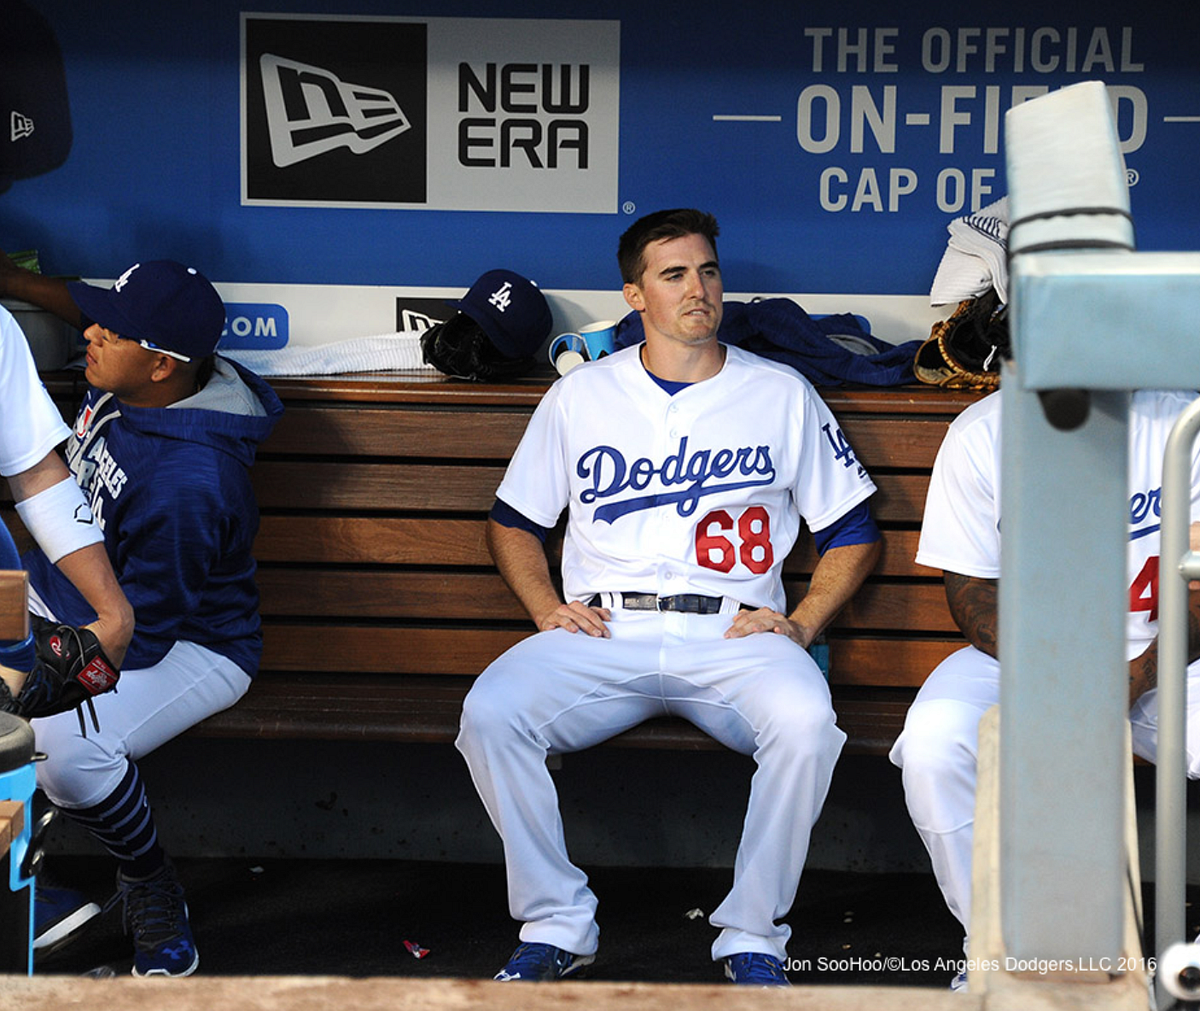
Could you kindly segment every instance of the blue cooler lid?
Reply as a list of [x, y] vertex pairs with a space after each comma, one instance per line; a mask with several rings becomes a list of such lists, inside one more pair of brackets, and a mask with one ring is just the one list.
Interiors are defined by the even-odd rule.
[[0, 712], [0, 774], [24, 767], [32, 761], [35, 753], [35, 738], [34, 733], [28, 722], [12, 714]]

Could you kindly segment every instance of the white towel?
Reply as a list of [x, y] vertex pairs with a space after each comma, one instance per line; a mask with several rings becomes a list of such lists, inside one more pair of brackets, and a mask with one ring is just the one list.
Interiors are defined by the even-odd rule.
[[1033, 247], [1070, 248], [1094, 246], [1134, 248], [1126, 169], [1106, 87], [1100, 80], [1072, 85], [1016, 106], [1006, 113], [1007, 172], [1014, 227], [1009, 242], [1014, 254]]
[[931, 304], [937, 306], [955, 303], [982, 295], [994, 287], [1002, 303], [1007, 303], [1007, 266], [1006, 245], [1008, 230], [1008, 199], [1003, 197], [978, 211], [955, 219], [947, 227], [950, 237], [931, 288]]
[[398, 370], [437, 371], [423, 361], [420, 345], [421, 333], [396, 333], [357, 338], [311, 347], [287, 347], [273, 350], [219, 349], [221, 355], [235, 360], [258, 374], [270, 376], [328, 374]]

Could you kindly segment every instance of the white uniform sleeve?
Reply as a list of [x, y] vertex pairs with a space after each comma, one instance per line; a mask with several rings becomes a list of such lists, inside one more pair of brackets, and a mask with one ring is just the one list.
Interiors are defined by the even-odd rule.
[[567, 453], [567, 426], [565, 408], [560, 399], [561, 383], [555, 383], [543, 398], [534, 412], [497, 491], [497, 497], [529, 519], [546, 528], [553, 527], [568, 503], [569, 493]]
[[794, 489], [795, 504], [811, 531], [819, 531], [828, 526], [871, 495], [877, 489], [842, 434], [836, 418], [817, 394], [805, 397], [804, 442], [801, 452], [798, 480]]
[[7, 476], [21, 473], [39, 462], [70, 435], [70, 429], [66, 426], [37, 375], [36, 368], [23, 332], [9, 312], [0, 305], [0, 475]]
[[995, 430], [980, 420], [973, 419], [969, 425], [956, 422], [951, 425], [936, 458], [928, 491], [916, 560], [919, 564], [977, 578], [992, 579], [1000, 577], [1000, 525], [998, 476], [996, 466]]

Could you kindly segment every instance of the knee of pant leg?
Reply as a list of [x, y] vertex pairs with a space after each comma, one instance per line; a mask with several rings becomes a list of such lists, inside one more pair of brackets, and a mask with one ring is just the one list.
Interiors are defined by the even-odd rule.
[[802, 755], [834, 748], [840, 749], [845, 740], [845, 733], [836, 725], [836, 717], [831, 704], [810, 700], [799, 704], [781, 704], [772, 708], [767, 722], [758, 736], [760, 745], [771, 742], [777, 746], [783, 745]]
[[[34, 721], [37, 749], [47, 757], [36, 765], [37, 784], [54, 804], [69, 808], [87, 806], [103, 796], [111, 779], [124, 774], [125, 758], [106, 749], [94, 738], [81, 737], [76, 727], [66, 731], [58, 717]], [[59, 726], [38, 726], [57, 722]], [[63, 714], [73, 720], [75, 714]]]
[[904, 771], [906, 781], [911, 777], [941, 777], [966, 765], [975, 766], [978, 745], [978, 722], [981, 715], [975, 707], [951, 700], [941, 699], [915, 703], [907, 714], [904, 728], [890, 754], [891, 760]]
[[517, 726], [516, 721], [517, 709], [494, 681], [477, 681], [465, 697], [460, 721], [459, 746], [465, 741], [487, 739], [513, 732]]

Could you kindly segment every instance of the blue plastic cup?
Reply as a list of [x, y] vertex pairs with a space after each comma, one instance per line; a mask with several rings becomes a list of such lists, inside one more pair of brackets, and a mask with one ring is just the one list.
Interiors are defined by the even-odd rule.
[[616, 321], [608, 320], [603, 320], [590, 323], [580, 328], [579, 332], [586, 344], [588, 358], [594, 361], [612, 353], [615, 349], [615, 339]]

